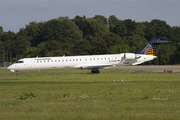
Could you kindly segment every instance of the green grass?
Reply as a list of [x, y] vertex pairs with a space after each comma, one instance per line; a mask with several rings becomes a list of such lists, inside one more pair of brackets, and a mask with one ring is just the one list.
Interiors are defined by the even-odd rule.
[[[24, 71], [20, 72], [20, 76], [14, 76], [15, 73], [12, 73], [5, 69], [0, 69], [0, 119], [5, 120], [36, 120], [63, 119], [94, 120], [94, 119], [101, 120], [117, 119], [128, 120], [143, 120], [147, 119], [152, 120], [157, 119], [159, 120], [180, 119], [180, 96], [179, 98], [180, 90], [180, 73], [175, 73], [168, 74], [166, 73], [148, 73], [140, 71], [130, 71], [108, 70], [101, 70], [101, 74], [92, 75], [89, 70], [79, 70], [69, 69], [55, 70], [29, 71]], [[113, 82], [113, 80], [121, 80], [123, 79], [131, 80], [131, 82]]]

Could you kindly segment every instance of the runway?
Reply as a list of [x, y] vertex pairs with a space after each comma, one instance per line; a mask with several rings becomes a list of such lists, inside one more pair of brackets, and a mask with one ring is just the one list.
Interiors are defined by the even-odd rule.
[[117, 66], [109, 68], [110, 69], [125, 70], [136, 70], [140, 71], [153, 72], [164, 72], [164, 70], [167, 71], [168, 70], [174, 72], [180, 72], [180, 66], [170, 65], [166, 66]]

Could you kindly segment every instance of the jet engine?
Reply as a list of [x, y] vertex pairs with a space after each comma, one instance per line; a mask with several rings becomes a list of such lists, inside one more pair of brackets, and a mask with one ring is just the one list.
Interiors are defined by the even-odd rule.
[[131, 60], [136, 58], [136, 55], [133, 53], [125, 53], [124, 55], [124, 59], [126, 59]]

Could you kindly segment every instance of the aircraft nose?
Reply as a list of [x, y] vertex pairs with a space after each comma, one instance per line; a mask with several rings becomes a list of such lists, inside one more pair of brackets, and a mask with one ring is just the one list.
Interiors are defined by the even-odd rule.
[[13, 69], [13, 65], [11, 65], [6, 69]]
[[7, 69], [11, 70], [10, 71], [14, 72], [15, 67], [14, 69], [13, 65], [10, 65]]
[[11, 66], [10, 66], [6, 69], [11, 69]]

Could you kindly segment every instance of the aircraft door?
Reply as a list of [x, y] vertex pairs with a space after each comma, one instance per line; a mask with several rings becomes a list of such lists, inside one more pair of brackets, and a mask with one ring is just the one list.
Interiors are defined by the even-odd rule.
[[27, 61], [27, 67], [30, 68], [32, 67], [32, 60], [30, 59], [28, 60]]

